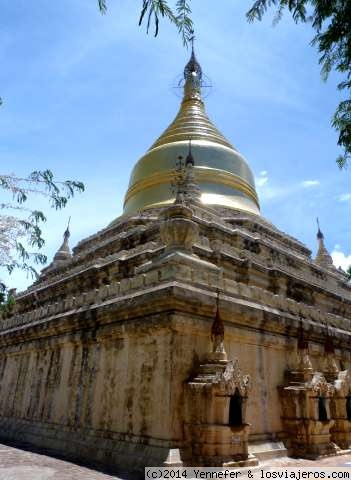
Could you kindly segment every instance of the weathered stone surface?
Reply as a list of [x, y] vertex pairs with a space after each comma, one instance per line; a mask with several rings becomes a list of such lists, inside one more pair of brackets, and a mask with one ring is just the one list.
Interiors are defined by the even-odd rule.
[[[185, 394], [186, 398], [185, 413], [185, 438], [188, 442], [188, 448], [189, 462], [214, 466], [222, 466], [230, 463], [234, 466], [239, 466], [242, 462], [249, 461], [248, 444], [250, 425], [245, 422], [247, 399], [250, 387], [250, 379], [247, 375], [243, 375], [238, 365], [238, 361], [228, 362], [225, 355], [217, 356], [214, 350], [207, 355], [204, 363], [200, 364], [199, 371], [187, 382]], [[250, 459], [252, 466], [254, 459]]]
[[[186, 384], [198, 371], [199, 365], [211, 349], [210, 332], [216, 310], [217, 290], [220, 292], [219, 308], [225, 327], [224, 345], [229, 360], [238, 359], [242, 371], [251, 378], [252, 389], [246, 400], [245, 427], [239, 443], [228, 447], [229, 426], [215, 420], [208, 424], [208, 443], [200, 440], [195, 449], [205, 464], [210, 457], [217, 457], [221, 447], [235, 461], [241, 447], [255, 441], [286, 440], [290, 431], [284, 419], [282, 398], [277, 387], [284, 384], [285, 370], [294, 370], [296, 363], [296, 344], [301, 320], [309, 336], [310, 358], [314, 372], [323, 372], [325, 368], [324, 342], [328, 326], [335, 339], [334, 362], [341, 371], [350, 370], [351, 289], [344, 276], [338, 272], [324, 269], [313, 262], [308, 249], [260, 218], [237, 212], [208, 210], [192, 204], [183, 235], [175, 236], [164, 223], [172, 220], [165, 210], [152, 210], [130, 217], [121, 217], [104, 230], [79, 244], [70, 259], [46, 272], [32, 287], [18, 295], [14, 316], [2, 320], [0, 328], [0, 388], [6, 394], [0, 396], [0, 436], [23, 440], [84, 458], [95, 458], [107, 464], [122, 464], [132, 468], [191, 461], [186, 424]], [[333, 435], [346, 445], [349, 441], [349, 421], [345, 416], [346, 396], [333, 394], [329, 397], [331, 422], [336, 421], [327, 432], [315, 425], [316, 444], [327, 444]], [[228, 419], [227, 404], [218, 402], [217, 412], [224, 422]], [[160, 229], [168, 229], [167, 244], [160, 240]]]

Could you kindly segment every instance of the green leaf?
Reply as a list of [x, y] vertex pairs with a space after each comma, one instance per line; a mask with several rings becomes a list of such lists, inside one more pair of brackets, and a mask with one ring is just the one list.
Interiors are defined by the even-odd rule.
[[346, 91], [349, 98], [341, 102], [337, 108], [332, 120], [332, 124], [338, 134], [338, 144], [343, 151], [336, 160], [340, 168], [345, 168], [350, 161], [351, 153], [351, 107], [350, 103], [351, 85], [351, 0], [256, 0], [247, 13], [247, 21], [261, 20], [267, 9], [273, 5], [277, 7], [277, 12], [274, 20], [275, 24], [282, 16], [283, 10], [289, 10], [295, 22], [311, 22], [316, 34], [311, 43], [319, 51], [319, 62], [321, 66], [321, 77], [325, 82], [332, 71], [337, 71], [347, 77], [339, 83], [338, 89]]
[[107, 11], [107, 5], [106, 0], [98, 0], [98, 4], [100, 12], [103, 14], [105, 14]]

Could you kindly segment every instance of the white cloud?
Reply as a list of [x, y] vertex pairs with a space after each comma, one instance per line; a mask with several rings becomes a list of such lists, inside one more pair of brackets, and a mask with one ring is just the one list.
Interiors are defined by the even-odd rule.
[[347, 202], [351, 201], [351, 193], [347, 193], [340, 195], [338, 198], [339, 201], [342, 202]]
[[265, 185], [268, 181], [268, 177], [261, 177], [257, 179], [256, 180], [256, 184], [261, 187]]
[[260, 172], [259, 177], [255, 179], [255, 182], [258, 187], [261, 187], [267, 184], [268, 180], [268, 172], [265, 170], [264, 170]]
[[336, 245], [332, 253], [331, 254], [333, 261], [334, 265], [338, 268], [340, 267], [344, 270], [346, 271], [351, 264], [351, 253], [350, 255], [346, 255], [345, 253], [340, 250], [340, 246]]
[[[274, 183], [274, 178], [273, 180], [268, 176], [268, 172], [263, 169], [255, 179], [255, 183], [256, 185], [259, 197], [262, 200], [270, 200], [280, 198], [284, 198], [292, 196], [297, 194], [301, 195], [301, 188], [306, 189], [318, 187], [320, 185], [320, 181], [316, 179], [314, 180], [306, 180], [299, 183], [293, 183], [282, 185], [278, 185]], [[316, 206], [316, 202], [313, 200], [307, 202], [307, 198], [305, 204], [312, 208]], [[318, 195], [315, 190], [314, 197], [321, 196], [321, 194]]]
[[259, 174], [255, 179], [255, 184], [257, 188], [258, 195], [261, 201], [277, 199], [277, 198], [288, 197], [299, 189], [299, 185], [274, 185], [268, 175], [268, 171], [262, 170]]
[[304, 181], [303, 181], [299, 184], [304, 188], [308, 188], [318, 186], [320, 185], [320, 181], [318, 180], [306, 180]]

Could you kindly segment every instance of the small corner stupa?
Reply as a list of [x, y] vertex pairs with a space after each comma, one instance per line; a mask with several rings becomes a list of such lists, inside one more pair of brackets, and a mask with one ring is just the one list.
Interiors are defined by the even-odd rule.
[[321, 230], [320, 227], [318, 217], [317, 219], [317, 223], [318, 229], [317, 236], [318, 244], [318, 249], [317, 254], [315, 260], [316, 263], [322, 267], [327, 269], [336, 270], [336, 268], [333, 263], [332, 257], [331, 256], [327, 250], [324, 243], [324, 235]]
[[193, 50], [184, 71], [184, 93], [178, 115], [133, 168], [124, 204], [124, 214], [101, 231], [80, 242], [71, 252], [68, 245], [69, 229], [65, 232], [64, 241], [51, 264], [31, 287], [17, 295], [15, 313], [0, 324], [0, 388], [5, 394], [0, 397], [0, 437], [48, 448], [70, 457], [98, 462], [118, 468], [142, 470], [145, 466], [249, 466], [284, 455], [314, 458], [347, 452], [351, 445], [351, 288], [345, 276], [334, 268], [318, 229], [319, 250], [315, 260], [306, 246], [277, 228], [261, 215], [252, 172], [245, 159], [208, 119], [202, 95], [202, 69]]

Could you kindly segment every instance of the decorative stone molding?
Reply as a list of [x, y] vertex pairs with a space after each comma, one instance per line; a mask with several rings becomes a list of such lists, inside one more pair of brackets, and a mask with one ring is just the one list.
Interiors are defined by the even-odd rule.
[[339, 372], [334, 384], [335, 394], [331, 402], [331, 413], [335, 423], [331, 430], [331, 439], [342, 449], [351, 449], [351, 376], [349, 370], [345, 370]]
[[190, 208], [182, 204], [174, 204], [165, 211], [164, 216], [165, 220], [160, 224], [160, 234], [162, 242], [166, 245], [166, 251], [181, 250], [191, 253], [193, 246], [199, 239], [199, 229], [196, 223], [192, 219], [193, 214]]
[[334, 382], [338, 377], [339, 369], [335, 359], [335, 350], [334, 346], [333, 337], [329, 335], [328, 324], [327, 327], [327, 335], [325, 340], [324, 349], [325, 358], [324, 367], [324, 375], [328, 382]]
[[335, 382], [335, 388], [336, 396], [339, 397], [344, 398], [351, 394], [351, 374], [349, 370], [345, 370], [343, 371], [339, 371], [338, 377], [337, 378]]
[[332, 417], [332, 412], [331, 403], [333, 399], [335, 391], [334, 386], [327, 382], [323, 374], [319, 372], [314, 372], [310, 368], [298, 371], [291, 371], [287, 372], [287, 382], [283, 385], [279, 387], [282, 409], [282, 419], [285, 432], [287, 436], [287, 445], [291, 455], [299, 457], [315, 459], [321, 456], [335, 454], [338, 449], [331, 439], [331, 430], [334, 425], [335, 421]]
[[[349, 365], [351, 357], [347, 344], [350, 330], [350, 292], [345, 290], [335, 274], [315, 265], [309, 258], [307, 249], [265, 224], [263, 220], [243, 219], [240, 213], [233, 214], [231, 225], [199, 205], [185, 201], [180, 204], [136, 216], [82, 243], [71, 259], [48, 274], [18, 300], [19, 313], [1, 322], [1, 337], [4, 359], [8, 352], [22, 354], [9, 356], [10, 362], [26, 362], [30, 351], [49, 352], [56, 342], [62, 343], [65, 366], [64, 380], [69, 375], [69, 386], [61, 385], [62, 401], [67, 402], [72, 420], [74, 407], [82, 413], [80, 420], [85, 428], [94, 414], [99, 423], [98, 436], [125, 435], [125, 426], [115, 425], [129, 412], [130, 426], [142, 409], [144, 417], [133, 433], [136, 445], [150, 448], [145, 439], [166, 445], [165, 465], [180, 464], [183, 459], [183, 449], [200, 464], [239, 466], [256, 462], [248, 454], [249, 431], [256, 439], [263, 431], [272, 436], [281, 431], [276, 405], [264, 405], [265, 419], [257, 408], [263, 398], [272, 400], [286, 360], [291, 362], [291, 336], [295, 335], [300, 317], [307, 324], [312, 338], [311, 351], [300, 349], [298, 365], [281, 388], [283, 423], [292, 451], [298, 454], [305, 449], [310, 457], [336, 451], [330, 446], [334, 441], [342, 448], [348, 448], [350, 435], [347, 404], [350, 391], [349, 380], [333, 367], [334, 355], [325, 355], [324, 375], [314, 372], [311, 360], [321, 365], [323, 358], [321, 347], [327, 323], [339, 328], [335, 331], [344, 365]], [[228, 363], [220, 321], [213, 330], [212, 349], [199, 367], [196, 360], [203, 350], [206, 324], [213, 309], [213, 296], [217, 287], [223, 294], [223, 315], [231, 330], [228, 347], [233, 348], [234, 337], [239, 339], [247, 368], [254, 373], [259, 367], [263, 383], [253, 376], [256, 397], [246, 412], [250, 392], [250, 379], [240, 371], [238, 360]], [[45, 388], [42, 373], [34, 383], [37, 393], [29, 402], [33, 410], [42, 404], [38, 396], [41, 391], [47, 410], [54, 411], [57, 395], [50, 399], [54, 384], [50, 376]], [[6, 373], [9, 383], [1, 388], [13, 394], [17, 369]], [[21, 398], [14, 398], [12, 414], [21, 410]], [[325, 421], [319, 418], [319, 398], [324, 402]], [[303, 295], [290, 298], [292, 282]], [[118, 388], [127, 378], [132, 379], [128, 390]], [[99, 374], [104, 387], [95, 389], [94, 383]], [[50, 364], [48, 356], [42, 359], [43, 373]], [[65, 427], [58, 416], [54, 420], [62, 431]], [[19, 376], [19, 393], [24, 379], [22, 372]], [[159, 429], [149, 432], [161, 417]], [[85, 430], [74, 447], [86, 438]], [[197, 370], [187, 382], [192, 366]], [[90, 451], [94, 450], [93, 441], [87, 440]], [[58, 363], [59, 354], [54, 354], [52, 363]], [[155, 386], [150, 387], [151, 376], [156, 378]], [[133, 400], [141, 391], [141, 396], [133, 406]], [[250, 430], [247, 413], [254, 424]], [[330, 381], [329, 375], [338, 376], [336, 381]], [[31, 394], [30, 380], [25, 389]], [[167, 372], [161, 379], [159, 371]], [[130, 399], [122, 398], [126, 391]], [[38, 416], [32, 421], [39, 425]]]
[[[245, 297], [251, 300], [253, 299], [268, 307], [280, 309], [284, 313], [288, 313], [306, 318], [348, 331], [351, 326], [350, 320], [335, 314], [318, 312], [315, 308], [295, 301], [256, 286], [250, 287], [243, 283], [224, 277], [222, 287], [228, 294]], [[207, 271], [208, 279], [202, 278], [201, 283], [217, 287], [218, 281], [217, 277], [219, 269], [212, 263], [204, 261], [192, 254], [187, 257], [182, 256], [182, 262], [190, 261], [187, 275], [184, 270], [185, 266], [179, 265], [179, 279], [190, 281], [199, 282], [201, 271]], [[151, 285], [161, 279], [166, 279], [174, 277], [168, 268], [167, 273], [142, 273], [154, 268], [164, 268], [155, 260], [136, 269], [137, 274], [124, 284], [122, 288], [124, 294], [147, 285]], [[28, 314], [18, 313], [0, 323], [0, 331], [44, 318], [53, 314], [47, 305], [32, 309]], [[103, 285], [96, 289], [90, 298], [91, 303], [98, 303], [112, 297], [121, 295], [120, 282], [113, 282], [109, 285]], [[87, 291], [69, 300], [59, 301], [55, 313], [59, 314], [84, 305]]]
[[211, 328], [211, 340], [212, 346], [211, 351], [208, 355], [208, 358], [212, 361], [223, 362], [227, 362], [227, 355], [224, 346], [224, 324], [220, 315], [219, 310], [219, 293], [218, 291], [217, 296], [216, 313], [214, 321]]
[[250, 376], [242, 374], [238, 360], [216, 362], [210, 354], [200, 366], [196, 374], [187, 382], [185, 391], [186, 399], [186, 417], [185, 430], [191, 457], [197, 464], [205, 463], [211, 466], [233, 466], [257, 465], [257, 460], [248, 454], [248, 439], [250, 426], [246, 421], [246, 410], [247, 400], [250, 389]]
[[334, 386], [326, 381], [325, 377], [324, 376], [321, 372], [315, 372], [312, 378], [310, 385], [310, 389], [312, 394], [319, 397], [323, 396], [324, 397], [329, 398], [333, 396], [334, 392]]

